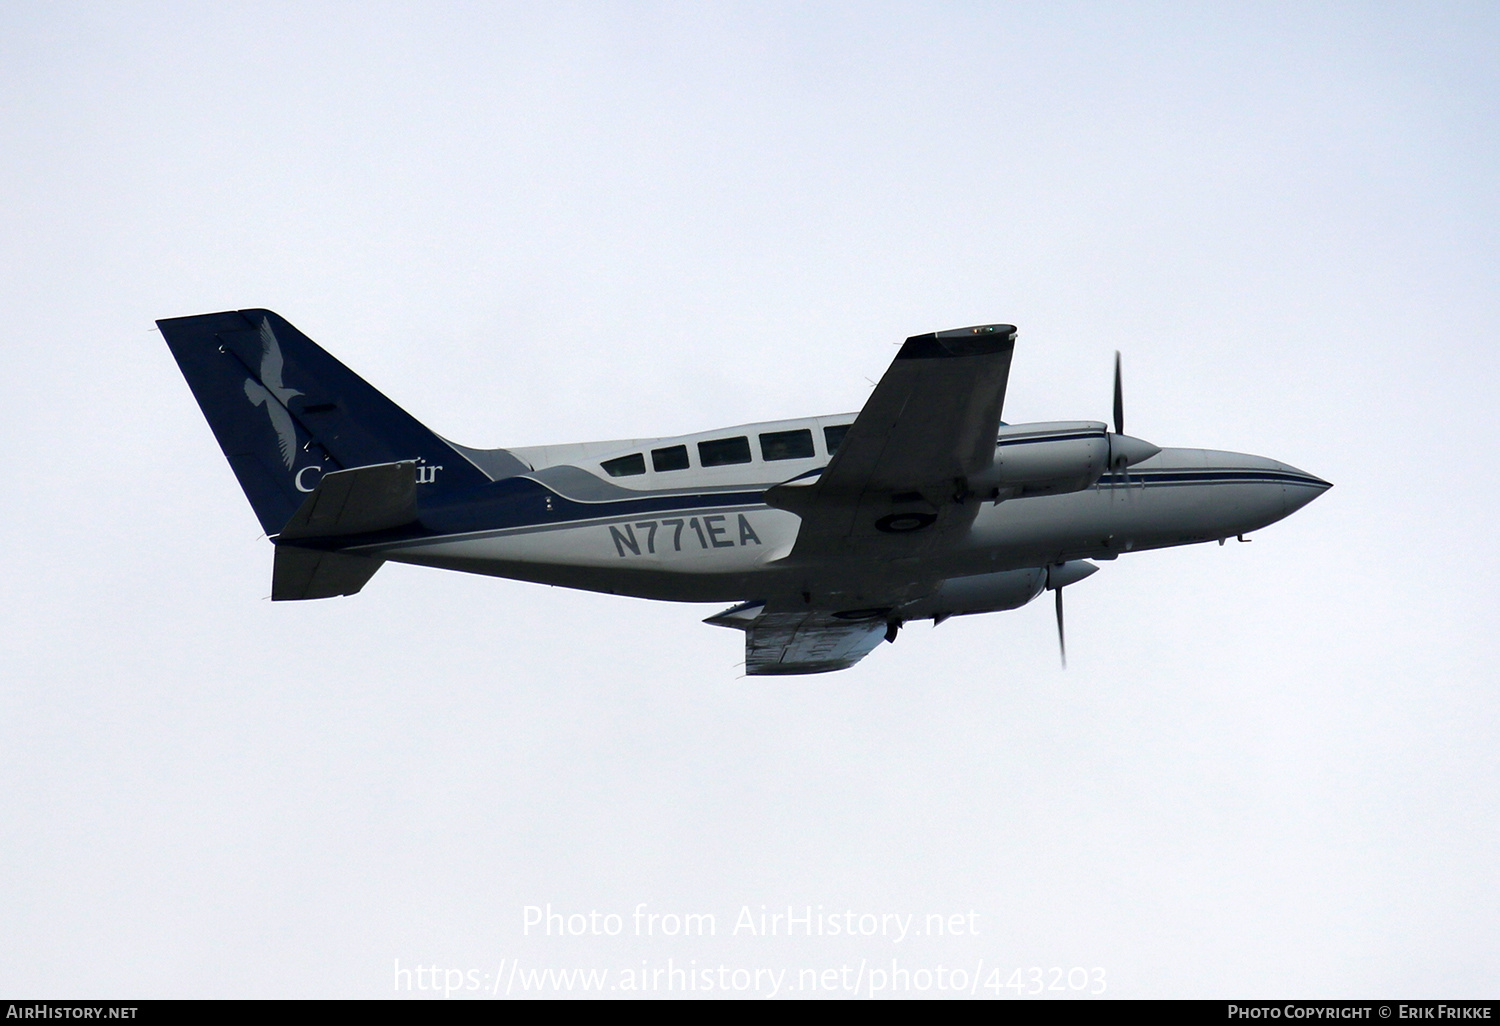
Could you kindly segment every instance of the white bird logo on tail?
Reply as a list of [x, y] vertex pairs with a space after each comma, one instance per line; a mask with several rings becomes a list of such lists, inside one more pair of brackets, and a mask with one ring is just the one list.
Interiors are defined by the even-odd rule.
[[286, 387], [282, 382], [284, 359], [279, 343], [267, 318], [263, 318], [260, 331], [262, 350], [259, 382], [247, 377], [243, 391], [254, 406], [264, 405], [273, 426], [277, 433], [281, 455], [289, 471], [294, 465], [297, 445], [295, 424], [286, 405], [292, 397], [305, 394], [297, 390]]

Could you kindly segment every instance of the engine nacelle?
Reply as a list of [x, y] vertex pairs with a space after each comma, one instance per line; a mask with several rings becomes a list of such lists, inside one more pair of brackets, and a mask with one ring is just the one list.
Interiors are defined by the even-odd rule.
[[1018, 495], [1057, 494], [1090, 488], [1109, 468], [1109, 441], [1106, 425], [1095, 422], [1055, 422], [1002, 427], [998, 438], [994, 464], [986, 478], [1000, 488], [1019, 488]]
[[933, 595], [900, 611], [906, 619], [944, 618], [948, 616], [1001, 611], [1017, 608], [1031, 601], [1045, 589], [1048, 571], [1038, 568], [1007, 571], [949, 579], [943, 582]]
[[1160, 448], [1142, 440], [1109, 432], [1102, 422], [1051, 422], [1003, 426], [998, 436], [994, 464], [968, 480], [969, 491], [983, 497], [1004, 498], [1077, 492], [1093, 486], [1108, 470], [1125, 468], [1156, 454]]
[[1043, 568], [1023, 569], [947, 579], [943, 582], [934, 594], [899, 610], [901, 618], [911, 620], [934, 618], [940, 620], [950, 616], [1005, 611], [1025, 605], [1046, 590], [1064, 587], [1082, 580], [1099, 569], [1094, 564], [1080, 560], [1057, 564]]

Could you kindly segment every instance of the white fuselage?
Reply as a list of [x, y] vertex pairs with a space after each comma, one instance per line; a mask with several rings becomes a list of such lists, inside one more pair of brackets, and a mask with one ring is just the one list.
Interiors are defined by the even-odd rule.
[[[848, 414], [749, 425], [679, 437], [509, 449], [532, 470], [520, 476], [540, 486], [532, 515], [517, 514], [496, 525], [364, 548], [388, 559], [625, 595], [681, 601], [736, 601], [780, 591], [817, 590], [819, 575], [838, 571], [789, 563], [801, 518], [764, 502], [765, 489], [826, 468], [838, 430], [855, 419]], [[1051, 565], [1084, 558], [1109, 559], [1125, 552], [1225, 539], [1264, 527], [1306, 504], [1328, 487], [1327, 483], [1274, 460], [1237, 453], [1174, 448], [1063, 494], [1026, 495], [982, 504], [964, 540], [914, 564], [909, 559], [858, 568], [865, 587], [957, 578]], [[1048, 444], [1036, 424], [1001, 427], [1000, 441], [1023, 458], [1028, 446]]]

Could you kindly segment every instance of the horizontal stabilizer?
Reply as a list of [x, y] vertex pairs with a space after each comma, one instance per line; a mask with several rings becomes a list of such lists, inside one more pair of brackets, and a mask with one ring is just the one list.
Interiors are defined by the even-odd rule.
[[272, 592], [272, 601], [304, 600], [356, 594], [383, 564], [382, 559], [309, 549], [280, 544], [275, 551]]
[[416, 463], [403, 461], [327, 473], [278, 536], [273, 573], [272, 600], [278, 601], [322, 598], [356, 594], [381, 566], [383, 559], [285, 544], [289, 541], [354, 536], [403, 526], [416, 521]]
[[282, 541], [361, 534], [403, 526], [416, 521], [416, 463], [403, 461], [327, 473], [278, 535]]

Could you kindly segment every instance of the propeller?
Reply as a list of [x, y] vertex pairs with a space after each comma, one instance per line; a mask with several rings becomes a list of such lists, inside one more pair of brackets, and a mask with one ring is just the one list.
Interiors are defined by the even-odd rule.
[[1062, 591], [1065, 587], [1083, 580], [1098, 570], [1097, 566], [1083, 559], [1050, 565], [1046, 568], [1045, 589], [1056, 591], [1055, 604], [1060, 655], [1063, 669], [1067, 668]]
[[1117, 349], [1115, 356], [1113, 387], [1113, 423], [1114, 431], [1110, 436], [1109, 471], [1112, 482], [1118, 484], [1122, 475], [1127, 489], [1130, 484], [1128, 467], [1149, 458], [1159, 452], [1160, 448], [1141, 439], [1128, 436], [1124, 434], [1124, 414], [1121, 353]]
[[1113, 398], [1113, 418], [1115, 433], [1121, 435], [1125, 434], [1123, 416], [1123, 394], [1121, 370], [1121, 352], [1117, 350], [1115, 354]]
[[[1116, 436], [1124, 436], [1124, 418], [1121, 351], [1115, 350], [1113, 388], [1113, 418], [1114, 432]], [[1120, 475], [1124, 475], [1124, 483], [1128, 490], [1130, 482], [1125, 455], [1115, 454], [1112, 446], [1111, 457], [1111, 479], [1117, 482]]]
[[1062, 669], [1066, 670], [1067, 666], [1064, 624], [1063, 601], [1063, 588], [1058, 586], [1055, 590], [1055, 606], [1059, 646]]

